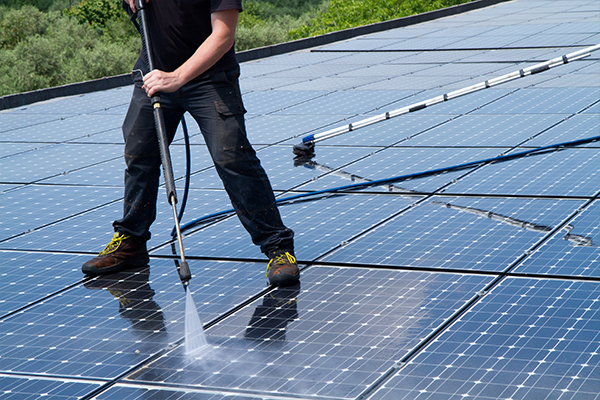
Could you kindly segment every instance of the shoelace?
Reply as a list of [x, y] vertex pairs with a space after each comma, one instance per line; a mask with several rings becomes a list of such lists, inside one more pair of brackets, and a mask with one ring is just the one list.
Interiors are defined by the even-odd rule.
[[287, 262], [291, 263], [295, 263], [296, 261], [295, 257], [290, 254], [289, 252], [285, 252], [285, 253], [280, 254], [271, 259], [268, 264], [266, 274], [268, 278], [269, 269], [273, 263], [280, 265], [282, 265]]
[[99, 254], [100, 256], [104, 255], [109, 254], [117, 250], [120, 246], [122, 241], [127, 239], [131, 237], [131, 236], [126, 235], [118, 233], [115, 233], [112, 239], [106, 247]]

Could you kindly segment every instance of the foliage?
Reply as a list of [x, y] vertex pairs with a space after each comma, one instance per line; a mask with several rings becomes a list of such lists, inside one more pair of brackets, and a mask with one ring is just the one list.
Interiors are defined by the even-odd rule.
[[69, 9], [64, 10], [64, 14], [68, 16], [73, 16], [83, 23], [87, 23], [92, 26], [105, 27], [107, 23], [113, 20], [117, 20], [123, 15], [123, 11], [120, 0], [82, 0], [81, 2]]
[[115, 18], [105, 22], [103, 28], [98, 25], [93, 26], [86, 22], [82, 23], [76, 18], [64, 15], [57, 11], [43, 13], [31, 6], [5, 10], [0, 16], [0, 96], [10, 94], [125, 73], [129, 72], [138, 55], [140, 46], [138, 35], [126, 16]]
[[0, 48], [14, 48], [20, 42], [27, 39], [28, 37], [43, 34], [48, 26], [46, 15], [33, 6], [24, 6], [23, 8], [12, 10], [5, 12], [0, 23]]
[[[139, 35], [121, 8], [121, 0], [0, 0], [0, 96], [129, 72], [139, 54], [140, 44]], [[236, 51], [271, 45], [300, 38], [423, 12], [464, 2], [468, 0], [243, 0], [244, 11], [240, 14], [236, 37]]]
[[322, 34], [335, 31], [412, 15], [467, 2], [473, 0], [332, 0], [329, 6], [325, 11], [319, 13], [310, 23], [289, 32], [291, 38], [296, 39]]

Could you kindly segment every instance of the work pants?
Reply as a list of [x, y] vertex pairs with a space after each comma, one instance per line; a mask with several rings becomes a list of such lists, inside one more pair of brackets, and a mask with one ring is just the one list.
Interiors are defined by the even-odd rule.
[[[161, 93], [161, 102], [169, 145], [173, 139], [179, 122], [186, 110], [197, 121], [204, 138], [218, 174], [241, 222], [250, 235], [254, 244], [259, 245], [263, 253], [268, 254], [277, 249], [293, 251], [293, 231], [283, 225], [269, 180], [246, 136], [244, 117], [245, 112], [238, 83], [239, 69], [217, 73], [206, 79], [189, 82], [174, 93]], [[116, 231], [133, 235], [146, 240], [150, 239], [150, 227], [155, 219], [161, 161], [151, 102], [142, 87], [142, 81], [140, 76], [135, 82], [134, 92], [123, 126], [126, 165], [125, 178], [124, 211], [123, 218], [113, 223]]]

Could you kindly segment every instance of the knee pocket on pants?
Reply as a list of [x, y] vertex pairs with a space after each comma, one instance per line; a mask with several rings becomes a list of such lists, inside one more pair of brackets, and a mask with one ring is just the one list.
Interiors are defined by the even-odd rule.
[[214, 103], [216, 110], [219, 115], [227, 117], [229, 116], [242, 115], [246, 113], [246, 111], [241, 101], [236, 101], [233, 99], [230, 101], [225, 101], [222, 99], [214, 101]]

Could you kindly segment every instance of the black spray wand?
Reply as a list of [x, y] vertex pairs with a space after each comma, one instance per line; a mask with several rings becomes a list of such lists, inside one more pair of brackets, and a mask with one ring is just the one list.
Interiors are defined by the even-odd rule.
[[[175, 225], [181, 260], [178, 271], [180, 278], [185, 290], [187, 290], [188, 283], [191, 278], [191, 273], [185, 258], [179, 221], [176, 205], [177, 201], [173, 172], [162, 109], [160, 95], [156, 94], [151, 97], [151, 103], [153, 107], [153, 112], [158, 140], [165, 184], [166, 188], [167, 199], [173, 210]], [[146, 58], [148, 70], [150, 71], [154, 70], [154, 65], [151, 50], [145, 11], [146, 13], [144, 0], [135, 0], [138, 17], [140, 21], [140, 32], [142, 40], [142, 46]]]

